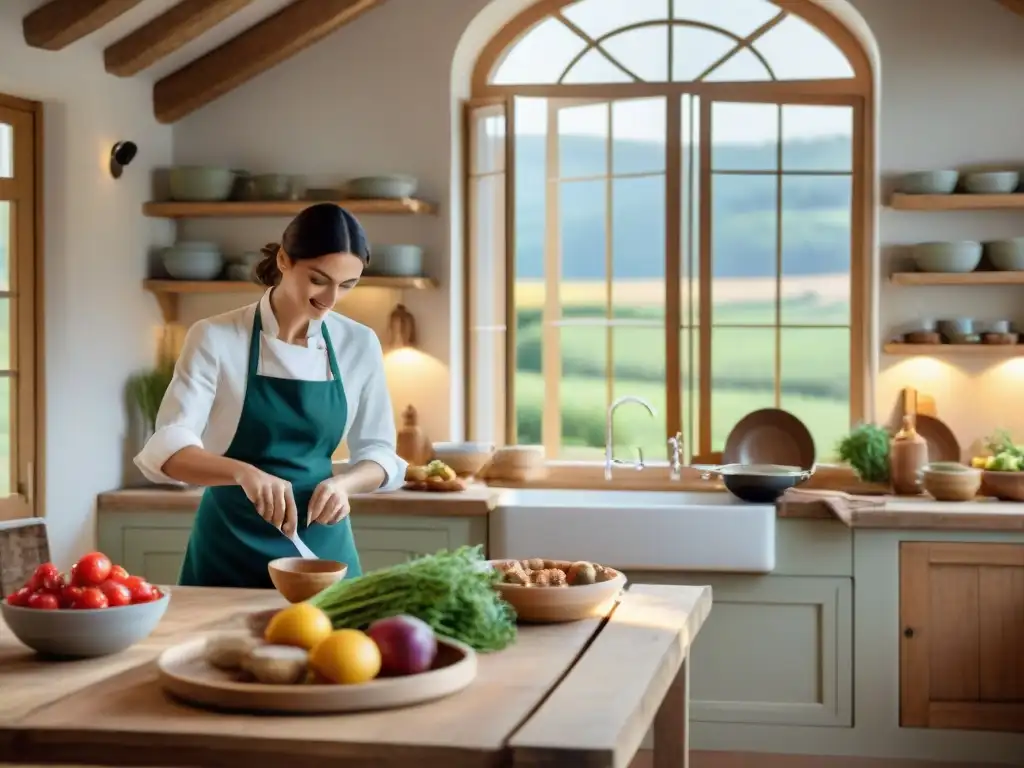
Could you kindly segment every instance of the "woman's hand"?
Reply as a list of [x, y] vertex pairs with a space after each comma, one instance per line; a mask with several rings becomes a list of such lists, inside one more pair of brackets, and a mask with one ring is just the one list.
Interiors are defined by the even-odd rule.
[[344, 480], [344, 476], [335, 476], [321, 482], [314, 491], [308, 507], [308, 524], [319, 523], [323, 525], [333, 525], [346, 518], [350, 511], [349, 495]]
[[238, 483], [261, 517], [289, 536], [297, 529], [297, 510], [291, 483], [262, 471], [255, 467], [247, 465], [247, 469], [240, 473]]

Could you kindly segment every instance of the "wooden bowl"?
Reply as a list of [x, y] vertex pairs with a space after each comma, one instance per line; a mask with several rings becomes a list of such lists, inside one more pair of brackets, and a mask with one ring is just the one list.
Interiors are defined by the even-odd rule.
[[981, 492], [984, 495], [1007, 501], [1024, 501], [1024, 472], [1018, 472], [984, 470], [982, 474]]
[[[560, 587], [540, 587], [501, 583], [494, 585], [504, 600], [514, 607], [519, 621], [537, 623], [555, 623], [576, 621], [588, 618], [600, 618], [605, 616], [617, 600], [627, 581], [624, 574], [615, 570], [616, 578], [603, 582], [587, 585]], [[549, 561], [556, 567], [568, 569], [573, 561]], [[493, 567], [505, 564], [511, 560], [488, 561]]]
[[348, 568], [347, 564], [332, 560], [316, 559], [307, 559], [299, 557], [287, 557], [273, 560], [267, 565], [271, 580], [278, 592], [290, 602], [295, 603], [307, 600], [345, 577]]
[[937, 501], [968, 501], [975, 498], [981, 486], [982, 480], [982, 471], [965, 466], [961, 469], [951, 470], [925, 468], [922, 473], [922, 488]]

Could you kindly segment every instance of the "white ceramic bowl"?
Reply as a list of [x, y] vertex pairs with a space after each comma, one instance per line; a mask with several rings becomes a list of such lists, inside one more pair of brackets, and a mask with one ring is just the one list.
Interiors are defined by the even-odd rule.
[[1024, 270], [1024, 238], [1019, 237], [1007, 239], [991, 241], [984, 244], [984, 250], [986, 255], [994, 268], [999, 271], [1019, 271]]
[[965, 273], [973, 271], [980, 263], [983, 250], [980, 242], [970, 241], [950, 241], [948, 242], [930, 242], [915, 244], [911, 249], [917, 269], [923, 272], [942, 273]]
[[964, 188], [968, 193], [979, 194], [1007, 194], [1015, 191], [1020, 181], [1020, 174], [1016, 171], [1001, 171], [997, 172], [981, 172], [966, 174], [963, 181]]
[[951, 170], [935, 170], [910, 173], [903, 176], [899, 185], [899, 191], [908, 194], [948, 194], [953, 192], [959, 179], [959, 171]]
[[168, 608], [170, 591], [161, 586], [162, 597], [155, 601], [119, 607], [91, 610], [44, 610], [10, 605], [5, 602], [0, 603], [0, 615], [17, 639], [39, 653], [60, 657], [81, 658], [106, 656], [120, 652], [145, 639], [154, 631]]
[[496, 447], [491, 443], [471, 442], [439, 442], [432, 445], [435, 458], [443, 462], [453, 469], [460, 476], [476, 475], [487, 465], [494, 453]]

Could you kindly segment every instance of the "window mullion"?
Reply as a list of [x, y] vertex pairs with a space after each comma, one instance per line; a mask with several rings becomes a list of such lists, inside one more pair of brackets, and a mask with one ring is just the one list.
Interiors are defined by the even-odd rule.
[[545, 224], [544, 257], [544, 302], [542, 312], [542, 360], [541, 364], [543, 385], [542, 440], [548, 458], [556, 458], [560, 452], [562, 428], [560, 388], [562, 373], [559, 321], [561, 317], [560, 301], [561, 245], [560, 204], [561, 182], [559, 178], [559, 154], [558, 101], [549, 99], [547, 106]]

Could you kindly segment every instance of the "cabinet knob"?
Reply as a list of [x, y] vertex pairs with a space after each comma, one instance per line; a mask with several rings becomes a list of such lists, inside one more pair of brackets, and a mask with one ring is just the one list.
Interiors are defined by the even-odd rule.
[[904, 637], [909, 639], [914, 637], [914, 630], [910, 627], [905, 628], [903, 633]]

